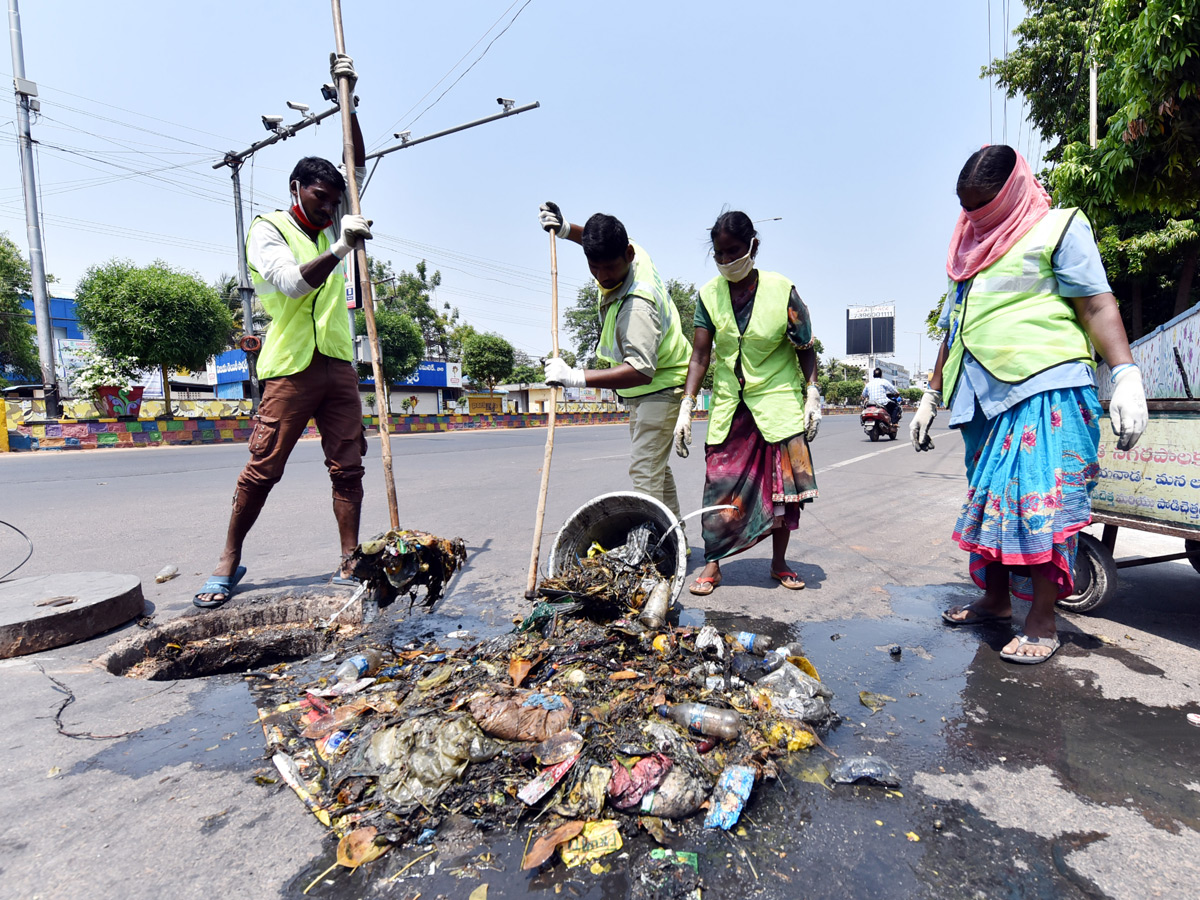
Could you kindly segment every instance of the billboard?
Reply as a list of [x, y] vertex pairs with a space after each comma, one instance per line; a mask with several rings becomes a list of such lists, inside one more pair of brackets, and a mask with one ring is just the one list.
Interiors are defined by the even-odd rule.
[[868, 356], [891, 355], [895, 353], [895, 310], [893, 304], [872, 306], [854, 307], [847, 308], [846, 351], [847, 356]]
[[226, 351], [217, 355], [210, 360], [208, 369], [209, 375], [209, 383], [220, 385], [250, 381], [247, 359], [245, 352], [239, 349]]
[[[415, 372], [396, 382], [397, 386], [405, 387], [462, 388], [462, 366], [460, 362], [452, 362], [428, 360], [423, 360]], [[361, 379], [361, 383], [370, 385], [374, 384], [373, 376]]]

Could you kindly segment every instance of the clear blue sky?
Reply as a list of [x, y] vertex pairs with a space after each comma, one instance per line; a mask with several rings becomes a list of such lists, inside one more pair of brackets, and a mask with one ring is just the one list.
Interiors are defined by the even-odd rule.
[[[537, 205], [550, 198], [576, 223], [599, 210], [618, 216], [667, 277], [702, 284], [714, 275], [705, 234], [723, 207], [742, 209], [762, 223], [759, 265], [790, 276], [808, 304], [827, 353], [843, 354], [847, 305], [896, 303], [899, 363], [929, 366], [935, 347], [914, 334], [945, 287], [944, 259], [957, 207], [952, 187], [964, 159], [982, 144], [1005, 138], [1004, 102], [978, 75], [989, 57], [988, 0], [837, 4], [794, 2], [692, 3], [475, 0], [422, 3], [343, 0], [347, 46], [359, 69], [360, 116], [370, 150], [392, 145], [395, 130], [420, 136], [498, 111], [497, 96], [542, 103], [541, 109], [390, 155], [383, 160], [363, 201], [364, 212], [376, 222], [372, 253], [406, 270], [423, 258], [444, 276], [439, 294], [480, 330], [496, 331], [535, 356], [549, 351], [549, 242], [536, 223]], [[276, 112], [296, 121], [285, 100], [304, 101], [319, 111], [333, 37], [330, 5], [320, 0], [148, 4], [126, 0], [98, 3], [21, 3], [27, 76], [41, 88], [42, 115], [35, 123], [48, 269], [60, 279], [54, 293], [70, 293], [88, 266], [119, 256], [144, 264], [158, 257], [212, 279], [235, 270], [234, 218], [228, 171], [210, 168], [226, 152], [266, 137], [259, 116]], [[262, 152], [242, 173], [248, 201], [259, 211], [286, 204], [286, 174], [300, 155], [341, 156], [337, 117]], [[0, 115], [9, 154], [0, 183], [0, 228], [27, 250], [11, 94], [4, 79], [9, 113]], [[559, 244], [560, 308], [570, 304], [589, 276], [579, 247]], [[1005, 3], [1014, 27], [1024, 11], [1019, 1], [991, 0], [991, 53], [1003, 54]], [[1007, 105], [1007, 138], [1037, 160], [1039, 147], [1012, 100]], [[520, 15], [477, 64], [433, 107], [418, 117], [520, 10]]]

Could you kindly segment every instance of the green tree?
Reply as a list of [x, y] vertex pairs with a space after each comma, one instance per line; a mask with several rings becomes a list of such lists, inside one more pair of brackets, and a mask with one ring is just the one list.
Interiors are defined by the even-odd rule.
[[935, 305], [928, 313], [925, 320], [927, 337], [932, 341], [939, 344], [947, 334], [947, 330], [938, 326], [938, 322], [948, 293], [943, 293]]
[[601, 331], [601, 323], [599, 319], [599, 292], [595, 281], [589, 281], [585, 286], [579, 289], [575, 303], [563, 312], [565, 327], [574, 344], [577, 362], [585, 368], [597, 368], [606, 367], [601, 364], [596, 355]]
[[516, 365], [508, 376], [512, 383], [521, 384], [533, 384], [544, 383], [544, 370], [542, 366], [526, 365]]
[[36, 344], [36, 328], [27, 321], [28, 316], [20, 297], [32, 295], [30, 267], [17, 246], [6, 233], [0, 233], [0, 384], [7, 384], [9, 379], [19, 382], [42, 382], [40, 360]]
[[[1200, 0], [1102, 0], [1096, 39], [1099, 57], [1107, 63], [1101, 72], [1099, 94], [1116, 106], [1095, 149], [1079, 139], [1064, 149], [1062, 164], [1054, 172], [1055, 193], [1067, 202], [1081, 206], [1091, 214], [1108, 207], [1127, 213], [1146, 212], [1179, 220], [1173, 223], [1158, 223], [1158, 230], [1186, 227], [1195, 232], [1193, 217], [1200, 203]], [[1200, 255], [1200, 240], [1192, 238], [1167, 250], [1180, 250], [1173, 312], [1181, 313], [1191, 305], [1193, 284]], [[1137, 235], [1118, 229], [1117, 237], [1125, 241]]]
[[425, 260], [418, 262], [413, 273], [402, 270], [396, 274], [390, 263], [372, 259], [370, 263], [371, 278], [377, 304], [408, 315], [420, 329], [428, 358], [447, 361], [460, 359], [461, 353], [461, 339], [459, 311], [447, 302], [438, 303], [433, 294], [443, 281], [439, 270], [429, 274]]
[[923, 389], [916, 387], [909, 387], [899, 391], [902, 397], [914, 403], [919, 402], [922, 398], [924, 393]]
[[[235, 340], [239, 335], [251, 333], [243, 326], [243, 310], [237, 276], [227, 273], [221, 273], [212, 285], [230, 312], [234, 322], [234, 335]], [[256, 296], [251, 303], [254, 332], [262, 334], [270, 323], [270, 318], [266, 313]]]
[[[391, 308], [380, 306], [375, 309], [376, 330], [379, 340], [383, 372], [387, 385], [387, 390], [415, 371], [425, 356], [425, 347], [420, 329], [408, 315]], [[365, 314], [360, 311], [355, 313], [356, 333], [367, 334]], [[357, 365], [360, 378], [373, 377], [373, 366], [368, 362]]]
[[494, 392], [494, 386], [508, 377], [513, 370], [514, 350], [511, 344], [498, 334], [473, 334], [467, 338], [463, 348], [463, 372], [474, 382], [486, 384], [490, 395]]
[[130, 358], [143, 368], [161, 368], [167, 411], [171, 409], [169, 369], [203, 370], [209, 357], [228, 347], [234, 319], [214, 288], [194, 275], [173, 268], [161, 260], [141, 269], [126, 260], [113, 260], [103, 265], [89, 268], [76, 289], [76, 311], [80, 324], [90, 333], [101, 353], [111, 358]]

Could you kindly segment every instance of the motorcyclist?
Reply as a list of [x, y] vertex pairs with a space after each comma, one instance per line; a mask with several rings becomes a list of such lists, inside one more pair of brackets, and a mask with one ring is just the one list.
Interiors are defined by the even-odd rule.
[[882, 407], [889, 413], [893, 426], [899, 422], [901, 415], [900, 394], [893, 384], [882, 377], [882, 368], [876, 367], [873, 371], [873, 377], [865, 385], [862, 394], [862, 398], [866, 403]]

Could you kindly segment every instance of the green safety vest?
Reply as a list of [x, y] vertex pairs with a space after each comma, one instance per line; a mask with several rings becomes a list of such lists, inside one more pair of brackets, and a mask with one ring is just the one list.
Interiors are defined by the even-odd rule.
[[[957, 385], [966, 351], [993, 377], [1003, 383], [1016, 384], [1066, 361], [1081, 360], [1095, 367], [1089, 338], [1078, 320], [1072, 301], [1061, 296], [1051, 260], [1074, 217], [1083, 213], [1076, 209], [1052, 209], [995, 263], [977, 273], [964, 288], [961, 302], [956, 302], [951, 312], [949, 353], [943, 368], [943, 396], [949, 401]], [[957, 293], [958, 283], [950, 281], [950, 292]]]
[[635, 255], [632, 265], [632, 284], [622, 296], [610, 302], [602, 312], [602, 326], [597, 355], [614, 365], [620, 365], [624, 360], [618, 356], [616, 337], [616, 324], [620, 308], [629, 297], [637, 296], [652, 301], [657, 308], [661, 329], [655, 375], [649, 384], [615, 390], [619, 396], [632, 398], [684, 385], [692, 349], [682, 331], [677, 310], [648, 254], [639, 246], [634, 243]]
[[[302, 371], [310, 365], [315, 349], [332, 358], [353, 361], [353, 348], [346, 305], [344, 268], [340, 263], [319, 288], [298, 298], [288, 297], [263, 278], [251, 262], [249, 268], [255, 290], [271, 320], [257, 362], [257, 374], [260, 379], [289, 375]], [[276, 227], [284, 238], [300, 267], [329, 250], [329, 241], [324, 231], [320, 232], [315, 242], [304, 233], [287, 212], [277, 210], [255, 218], [250, 229], [262, 219]]]
[[[805, 379], [800, 369], [795, 346], [787, 339], [788, 306], [793, 283], [785, 277], [775, 272], [760, 271], [750, 319], [744, 334], [740, 333], [731, 301], [728, 281], [719, 275], [701, 288], [700, 296], [715, 328], [712, 358], [714, 389], [705, 444], [721, 444], [727, 437], [739, 400], [746, 403], [760, 432], [768, 442], [776, 443], [804, 431]], [[739, 384], [735, 368], [740, 357], [744, 385]]]

